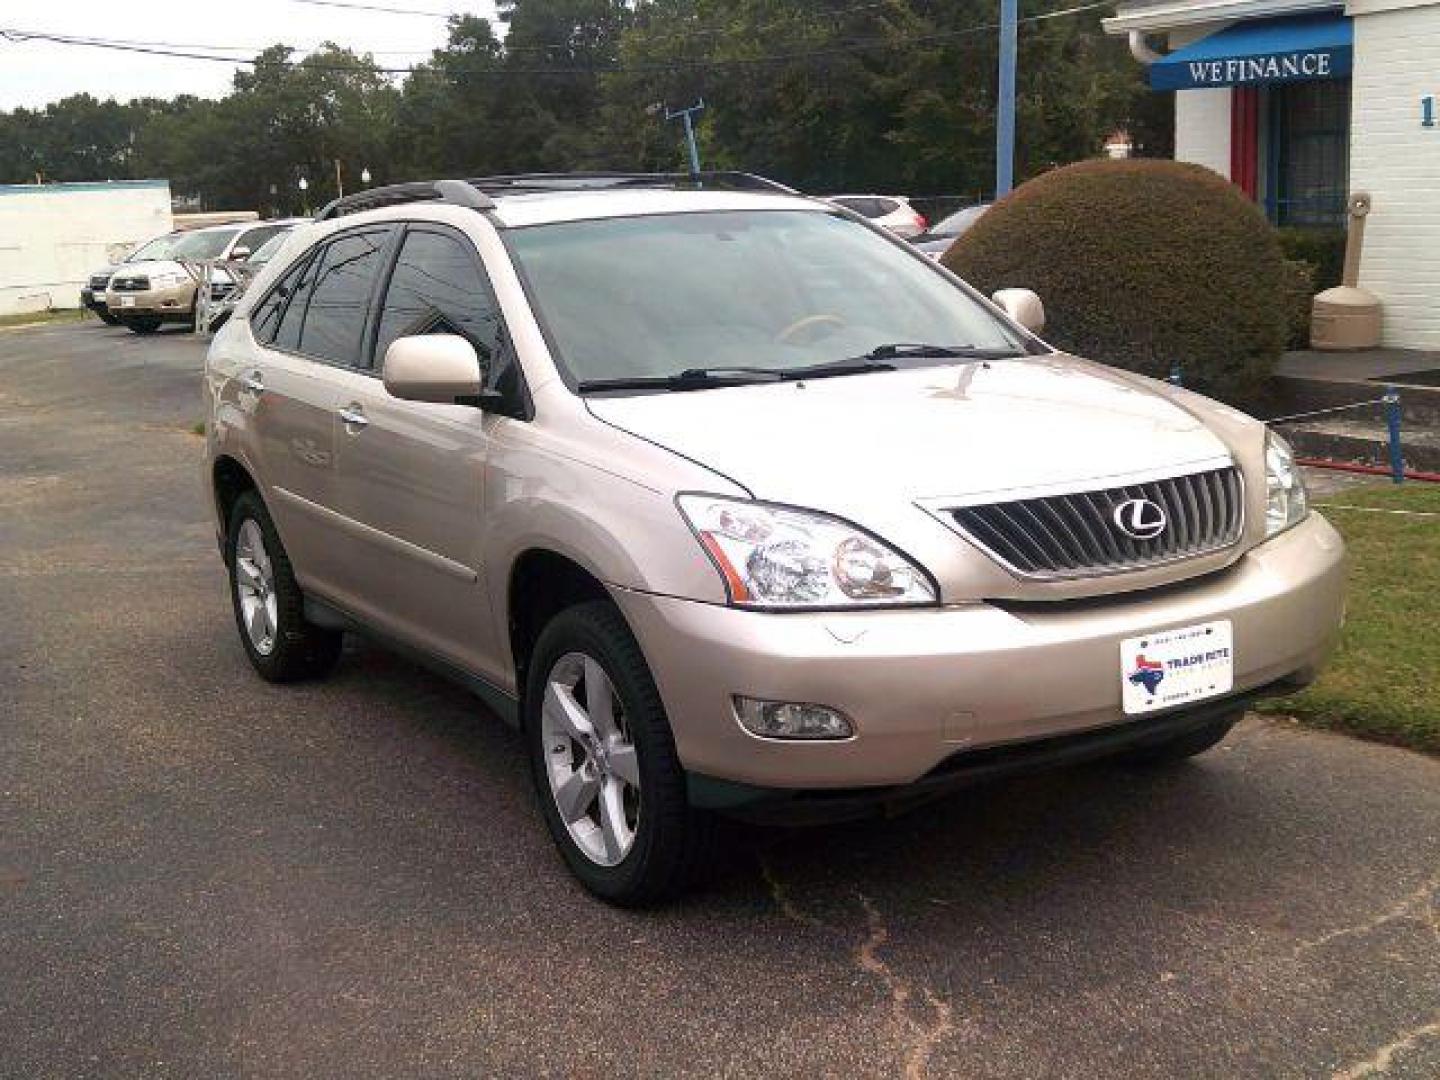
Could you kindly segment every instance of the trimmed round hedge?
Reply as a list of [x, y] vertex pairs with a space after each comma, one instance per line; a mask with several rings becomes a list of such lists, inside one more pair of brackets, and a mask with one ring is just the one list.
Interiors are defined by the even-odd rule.
[[1074, 164], [1034, 178], [997, 202], [942, 258], [945, 265], [987, 293], [1009, 286], [1037, 291], [1047, 308], [1046, 338], [1059, 349], [1163, 379], [1178, 365], [1186, 386], [1232, 402], [1246, 403], [1259, 393], [1286, 343], [1288, 312], [1284, 261], [1277, 235], [1260, 210], [1227, 181], [1202, 166], [1158, 160], [1104, 161]]

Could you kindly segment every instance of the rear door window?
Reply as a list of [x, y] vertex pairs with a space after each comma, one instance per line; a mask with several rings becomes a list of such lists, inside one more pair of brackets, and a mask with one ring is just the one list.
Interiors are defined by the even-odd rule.
[[275, 340], [278, 327], [290, 301], [296, 294], [304, 272], [313, 260], [313, 252], [298, 261], [256, 306], [249, 319], [255, 338], [264, 343], [270, 343]]
[[299, 350], [299, 342], [314, 281], [314, 273], [322, 255], [318, 253], [311, 255], [302, 267], [291, 288], [289, 297], [285, 300], [272, 341], [276, 348], [294, 352]]
[[[300, 327], [298, 351], [316, 359], [348, 366], [358, 366], [361, 362], [363, 338], [369, 304], [383, 266], [391, 230], [387, 228], [341, 235], [324, 248], [316, 262], [303, 321]], [[292, 303], [281, 326], [281, 336], [285, 336], [296, 304]]]

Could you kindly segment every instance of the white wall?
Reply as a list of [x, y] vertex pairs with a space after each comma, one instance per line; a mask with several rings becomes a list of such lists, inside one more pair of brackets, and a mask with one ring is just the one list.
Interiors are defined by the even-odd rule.
[[168, 181], [136, 181], [109, 183], [0, 186], [0, 315], [54, 308], [77, 308], [80, 290], [91, 273], [125, 255], [135, 244], [172, 229]]
[[1387, 346], [1440, 350], [1440, 128], [1420, 127], [1420, 97], [1435, 94], [1440, 108], [1440, 4], [1412, 5], [1374, 12], [1380, 4], [1373, 1], [1355, 4], [1350, 183], [1352, 192], [1365, 191], [1373, 195], [1373, 210], [1367, 220], [1360, 283], [1384, 301], [1384, 341]]
[[1175, 159], [1204, 165], [1228, 179], [1230, 175], [1231, 155], [1231, 90], [1227, 88], [1208, 88], [1175, 91]]
[[[1231, 165], [1231, 92], [1229, 88], [1205, 88], [1175, 91], [1175, 160], [1204, 165], [1228, 179]], [[1169, 48], [1173, 51], [1220, 30], [1229, 23], [1210, 23], [1179, 28], [1169, 33]]]

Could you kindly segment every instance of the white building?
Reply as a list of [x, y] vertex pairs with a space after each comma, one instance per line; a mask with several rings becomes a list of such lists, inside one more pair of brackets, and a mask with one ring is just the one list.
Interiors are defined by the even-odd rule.
[[170, 193], [168, 180], [143, 181], [0, 186], [0, 316], [20, 312], [79, 307], [81, 289], [92, 272], [125, 256], [137, 243], [172, 230]]
[[1232, 180], [1280, 225], [1332, 228], [1343, 224], [1348, 193], [1365, 191], [1374, 198], [1367, 222], [1360, 283], [1383, 300], [1386, 346], [1440, 350], [1440, 0], [1122, 0], [1104, 28], [1114, 34], [1129, 34], [1131, 50], [1148, 67], [1151, 87], [1175, 95], [1176, 158], [1206, 165]]

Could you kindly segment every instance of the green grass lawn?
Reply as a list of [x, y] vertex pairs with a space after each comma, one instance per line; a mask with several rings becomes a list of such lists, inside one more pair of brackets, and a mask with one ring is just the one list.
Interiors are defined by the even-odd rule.
[[[1299, 695], [1264, 703], [1260, 712], [1292, 715], [1304, 722], [1432, 752], [1440, 752], [1440, 485], [1411, 483], [1399, 486], [1385, 484], [1355, 488], [1315, 500], [1324, 514], [1344, 534], [1351, 558], [1348, 616], [1337, 652], [1316, 683]], [[1378, 510], [1401, 510], [1435, 517], [1369, 512]]]
[[89, 313], [82, 309], [56, 309], [58, 310], [31, 312], [0, 316], [0, 328], [50, 323], [77, 322], [87, 317]]

